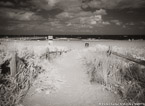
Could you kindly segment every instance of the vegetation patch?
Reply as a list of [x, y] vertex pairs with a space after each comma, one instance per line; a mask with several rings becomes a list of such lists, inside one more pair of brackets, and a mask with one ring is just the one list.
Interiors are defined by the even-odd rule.
[[[19, 45], [13, 50], [13, 54], [10, 50], [11, 49], [2, 49], [0, 52], [0, 60], [1, 64], [0, 73], [0, 106], [15, 106], [19, 104], [23, 99], [32, 85], [33, 85], [33, 83], [40, 73], [41, 73], [49, 69], [50, 66], [48, 66], [51, 61], [66, 52], [68, 51], [68, 49], [61, 47], [50, 47], [52, 46], [46, 47], [42, 47], [34, 46], [28, 47], [24, 45]], [[10, 66], [11, 62], [13, 59], [14, 58], [15, 58], [13, 62], [15, 62], [16, 66], [15, 68]], [[13, 73], [11, 69], [13, 69], [14, 72]], [[44, 62], [46, 63], [48, 64], [44, 64]]]
[[[93, 48], [89, 48], [88, 51], [87, 49], [83, 56], [83, 62], [87, 69], [86, 69], [91, 83], [94, 84], [94, 83], [98, 83], [105, 86], [106, 89], [120, 95], [123, 99], [129, 101], [133, 103], [145, 103], [145, 66], [125, 59], [114, 55], [108, 55], [108, 48], [110, 47], [104, 46], [99, 45]], [[141, 50], [142, 51], [137, 51], [140, 53], [135, 55], [136, 52], [132, 52], [132, 50], [125, 50], [115, 47], [113, 49], [114, 52], [116, 50], [118, 53], [121, 49], [121, 53], [124, 53], [124, 55], [128, 56], [128, 55], [136, 58], [144, 60], [145, 57], [143, 57], [145, 53], [145, 51]]]

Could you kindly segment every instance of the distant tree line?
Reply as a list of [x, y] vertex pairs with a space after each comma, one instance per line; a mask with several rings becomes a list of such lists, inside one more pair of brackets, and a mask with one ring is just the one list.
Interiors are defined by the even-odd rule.
[[45, 39], [49, 36], [53, 36], [54, 40], [56, 38], [71, 38], [86, 39], [90, 39], [88, 38], [93, 39], [112, 39], [116, 40], [114, 39], [119, 40], [126, 40], [130, 39], [131, 40], [136, 39], [134, 40], [139, 39], [145, 40], [145, 35], [0, 35], [0, 38], [25, 38], [23, 37], [31, 38], [35, 38], [33, 39], [37, 38], [40, 39], [38, 38]]

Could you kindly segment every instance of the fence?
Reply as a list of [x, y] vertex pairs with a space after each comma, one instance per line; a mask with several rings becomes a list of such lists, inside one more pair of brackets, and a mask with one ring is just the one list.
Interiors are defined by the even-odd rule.
[[103, 85], [104, 85], [105, 88], [110, 91], [120, 95], [120, 97], [125, 98], [125, 100], [127, 100], [135, 102], [144, 103], [145, 99], [145, 75], [145, 61], [137, 58], [141, 58], [140, 57], [134, 58], [135, 56], [133, 58], [134, 53], [138, 53], [134, 51], [132, 56], [132, 51], [126, 51], [124, 54], [121, 48], [113, 48], [109, 47], [109, 51], [107, 46], [100, 46], [100, 45], [95, 48], [91, 49], [92, 51], [93, 52], [88, 51], [84, 56], [83, 60], [85, 65], [87, 69], [86, 70], [91, 83], [97, 83]]
[[[22, 57], [20, 58], [15, 50], [13, 53], [12, 51], [12, 56], [10, 60], [9, 58], [9, 63], [10, 63], [8, 67], [10, 68], [10, 73], [9, 73], [5, 75], [0, 76], [0, 106], [17, 106], [15, 105], [22, 101], [25, 96], [33, 83], [35, 79], [38, 75], [40, 73], [45, 70], [39, 65], [34, 63], [36, 62], [35, 57], [38, 57], [33, 55], [36, 55], [32, 53], [32, 54], [27, 51], [28, 53], [27, 53]], [[61, 51], [50, 51], [43, 54], [39, 57], [38, 58], [43, 61], [45, 59], [49, 61], [51, 59], [55, 58], [59, 55], [62, 55], [62, 53], [66, 53], [67, 51], [63, 50]], [[31, 61], [28, 60], [30, 59]]]
[[138, 64], [143, 65], [145, 66], [145, 61], [143, 60], [138, 59], [131, 57], [130, 57], [126, 55], [125, 55], [112, 51], [111, 47], [109, 47], [109, 51], [108, 49], [107, 54], [108, 56], [112, 54], [116, 56], [120, 57], [133, 62]]

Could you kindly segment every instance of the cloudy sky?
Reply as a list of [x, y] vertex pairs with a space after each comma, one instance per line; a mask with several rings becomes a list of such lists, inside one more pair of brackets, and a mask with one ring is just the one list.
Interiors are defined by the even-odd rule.
[[125, 34], [129, 35], [144, 34], [145, 36], [145, 0], [0, 0], [0, 34], [69, 34], [73, 35], [74, 34], [93, 34], [98, 35], [102, 34], [109, 35], [120, 35]]

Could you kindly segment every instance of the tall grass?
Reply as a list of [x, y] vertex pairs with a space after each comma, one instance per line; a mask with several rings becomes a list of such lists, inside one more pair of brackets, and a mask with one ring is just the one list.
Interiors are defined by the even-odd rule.
[[[87, 73], [89, 77], [91, 83], [98, 83], [105, 86], [106, 89], [115, 93], [119, 95], [125, 100], [133, 102], [145, 103], [145, 66], [140, 65], [129, 61], [119, 57], [112, 55], [108, 56], [107, 53], [108, 47], [102, 46], [99, 45], [99, 46], [89, 49], [87, 52], [87, 49], [85, 53], [83, 56], [83, 62], [87, 69]], [[141, 51], [142, 53], [136, 55], [134, 54], [138, 52], [133, 52], [134, 57], [138, 57], [142, 59], [144, 59], [145, 57], [140, 57], [143, 56], [144, 56], [145, 51]], [[121, 49], [118, 48], [117, 50], [121, 50], [121, 52], [126, 51], [126, 53], [132, 56], [132, 51], [128, 51]], [[115, 49], [117, 47], [113, 48], [115, 51]]]
[[[39, 46], [32, 45], [28, 47], [28, 46], [18, 44], [20, 45], [16, 46], [15, 46], [14, 50], [16, 55], [16, 74], [15, 76], [11, 76], [11, 74], [5, 74], [5, 75], [1, 73], [1, 69], [0, 72], [0, 106], [15, 106], [21, 102], [27, 93], [29, 89], [32, 85], [37, 76], [44, 71], [48, 71], [50, 67], [49, 65], [50, 61], [59, 56], [63, 53], [68, 51], [68, 49], [62, 47], [42, 46], [41, 47]], [[10, 61], [12, 57], [13, 54], [11, 53], [10, 49], [1, 49], [0, 54], [0, 59], [2, 65], [5, 61], [9, 60]], [[51, 55], [50, 52], [53, 52]]]

